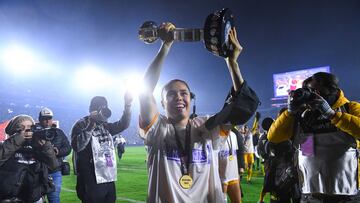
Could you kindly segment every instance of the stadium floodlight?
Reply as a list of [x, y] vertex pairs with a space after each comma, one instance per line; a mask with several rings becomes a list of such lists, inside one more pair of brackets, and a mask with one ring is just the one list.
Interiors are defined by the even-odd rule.
[[97, 67], [93, 65], [87, 65], [80, 69], [75, 72], [74, 82], [75, 82], [76, 87], [77, 87], [82, 90], [89, 92], [97, 91], [106, 88], [108, 89], [113, 87], [113, 80], [111, 76]]
[[39, 61], [34, 55], [31, 51], [23, 47], [17, 45], [13, 45], [2, 51], [1, 56], [1, 62], [8, 72], [9, 71], [10, 71], [17, 74], [26, 74], [33, 71], [34, 69], [38, 67]]

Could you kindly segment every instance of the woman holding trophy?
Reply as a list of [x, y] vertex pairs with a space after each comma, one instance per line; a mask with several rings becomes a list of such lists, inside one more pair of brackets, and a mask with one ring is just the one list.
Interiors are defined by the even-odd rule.
[[220, 145], [224, 144], [233, 124], [243, 124], [254, 114], [259, 102], [256, 94], [243, 79], [238, 66], [237, 59], [243, 49], [238, 41], [235, 28], [229, 29], [228, 42], [232, 48], [228, 50], [225, 60], [231, 77], [233, 86], [222, 110], [213, 116], [203, 116], [190, 118], [191, 101], [193, 96], [188, 85], [185, 81], [178, 79], [171, 80], [162, 88], [161, 103], [166, 115], [160, 115], [153, 92], [160, 77], [162, 65], [174, 41], [173, 31], [177, 28], [171, 23], [163, 23], [156, 32], [162, 41], [161, 47], [155, 58], [146, 71], [144, 78], [146, 90], [139, 96], [140, 106], [140, 135], [148, 149], [148, 193], [147, 202], [224, 202], [224, 195], [222, 191], [218, 170], [218, 164], [217, 151]]

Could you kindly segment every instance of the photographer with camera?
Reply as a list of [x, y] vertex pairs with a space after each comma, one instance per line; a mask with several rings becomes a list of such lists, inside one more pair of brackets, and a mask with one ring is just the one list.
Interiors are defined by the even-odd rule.
[[125, 93], [125, 106], [123, 114], [120, 120], [112, 123], [107, 122], [111, 115], [111, 111], [108, 107], [107, 101], [105, 97], [99, 96], [92, 98], [89, 109], [90, 115], [84, 117], [76, 122], [72, 129], [71, 138], [72, 136], [71, 144], [74, 150], [75, 162], [74, 162], [77, 174], [77, 182], [76, 189], [79, 199], [85, 203], [108, 203], [116, 201], [116, 193], [114, 180], [115, 182], [117, 178], [117, 167], [115, 153], [115, 149], [112, 136], [117, 134], [129, 127], [131, 116], [130, 106], [133, 99], [130, 93]]
[[44, 195], [54, 191], [55, 188], [51, 179], [48, 175], [48, 169], [53, 170], [60, 166], [56, 157], [54, 149], [50, 142], [35, 135], [32, 127], [34, 124], [34, 120], [29, 115], [18, 115], [11, 119], [5, 129], [5, 133], [10, 137], [0, 144], [0, 202], [22, 202], [31, 203], [39, 200]]
[[292, 139], [297, 149], [296, 153], [301, 191], [301, 202], [327, 202], [338, 202], [347, 203], [360, 201], [357, 176], [358, 162], [356, 142], [360, 137], [360, 104], [354, 101], [350, 101], [345, 97], [343, 92], [338, 86], [338, 80], [335, 75], [329, 73], [319, 72], [303, 81], [303, 88], [298, 89], [290, 93], [288, 104], [288, 110], [281, 114], [270, 127], [268, 137], [269, 141], [276, 143]]
[[71, 147], [67, 137], [63, 131], [56, 126], [53, 122], [53, 112], [48, 108], [43, 108], [39, 113], [39, 118], [38, 116], [39, 123], [35, 124], [40, 136], [43, 136], [45, 140], [50, 141], [53, 146], [55, 154], [58, 160], [61, 165], [54, 170], [49, 170], [49, 174], [53, 179], [55, 186], [55, 191], [47, 195], [49, 203], [60, 203], [60, 195], [62, 183], [62, 172], [63, 160], [66, 156], [70, 154], [71, 150]]

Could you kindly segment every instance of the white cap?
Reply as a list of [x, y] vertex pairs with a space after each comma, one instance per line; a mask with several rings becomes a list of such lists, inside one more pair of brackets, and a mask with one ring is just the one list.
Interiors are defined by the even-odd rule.
[[42, 109], [39, 114], [39, 119], [43, 117], [53, 117], [53, 113], [50, 109], [45, 107], [45, 108]]

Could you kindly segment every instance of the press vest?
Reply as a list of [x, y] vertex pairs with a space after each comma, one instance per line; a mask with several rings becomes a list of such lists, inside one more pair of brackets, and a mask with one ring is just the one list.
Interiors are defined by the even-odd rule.
[[113, 182], [117, 180], [117, 168], [115, 154], [115, 150], [112, 138], [110, 133], [102, 125], [96, 130], [92, 131], [92, 136], [91, 143], [93, 159], [96, 180], [98, 184], [103, 183], [109, 182]]
[[[299, 171], [299, 177], [301, 188], [303, 194], [318, 193], [329, 195], [355, 195], [358, 191], [357, 173], [358, 167], [358, 159], [356, 145], [356, 140], [350, 135], [342, 131], [331, 124], [330, 120], [326, 119], [319, 119], [309, 128], [300, 127], [300, 131], [297, 142], [300, 146], [297, 152]], [[309, 154], [309, 144], [314, 147], [310, 149], [313, 153]], [[342, 107], [338, 110], [345, 111], [344, 107]]]

